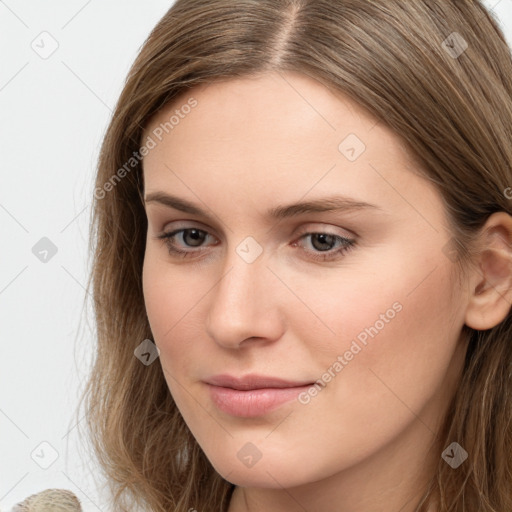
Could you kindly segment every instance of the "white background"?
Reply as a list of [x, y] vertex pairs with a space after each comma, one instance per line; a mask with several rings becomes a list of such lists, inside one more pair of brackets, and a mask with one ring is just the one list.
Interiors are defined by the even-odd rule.
[[[0, 229], [0, 324], [1, 330], [0, 385], [0, 510], [5, 512], [29, 495], [48, 488], [66, 488], [77, 494], [85, 511], [107, 511], [104, 500], [94, 482], [95, 462], [80, 445], [73, 413], [92, 358], [93, 342], [91, 312], [82, 309], [89, 266], [87, 247], [94, 173], [101, 140], [130, 66], [147, 35], [172, 4], [172, 0], [88, 0], [34, 1], [0, 0], [0, 138], [1, 142]], [[489, 0], [485, 2], [496, 13], [510, 43], [512, 39], [512, 0]], [[58, 251], [42, 263], [31, 250], [42, 237], [50, 239]], [[41, 58], [31, 46], [39, 44], [41, 51], [51, 48], [52, 39], [39, 35], [46, 30], [58, 44], [57, 50], [47, 59]], [[54, 449], [59, 457], [46, 470], [39, 466], [50, 463]]]

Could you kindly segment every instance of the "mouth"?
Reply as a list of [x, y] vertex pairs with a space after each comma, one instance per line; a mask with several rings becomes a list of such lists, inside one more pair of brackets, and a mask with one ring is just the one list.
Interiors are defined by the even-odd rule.
[[274, 410], [284, 404], [297, 398], [299, 394], [305, 391], [315, 383], [308, 381], [292, 381], [271, 377], [251, 374], [240, 378], [227, 375], [221, 375], [210, 378], [204, 381], [208, 388], [211, 399], [218, 409], [233, 416], [249, 418], [261, 416]]

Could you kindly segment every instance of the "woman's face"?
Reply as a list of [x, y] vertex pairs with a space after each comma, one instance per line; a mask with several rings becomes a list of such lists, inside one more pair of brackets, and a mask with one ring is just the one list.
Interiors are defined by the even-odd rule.
[[[151, 118], [143, 139], [151, 149], [144, 159], [144, 180], [148, 229], [143, 274], [144, 295], [149, 320], [168, 387], [186, 423], [216, 470], [228, 480], [242, 487], [291, 488], [343, 474], [354, 485], [359, 471], [373, 482], [401, 473], [395, 483], [425, 466], [425, 461], [462, 367], [465, 344], [460, 335], [469, 294], [457, 285], [442, 200], [435, 188], [412, 171], [414, 165], [396, 136], [355, 103], [301, 74], [271, 74], [196, 87]], [[306, 387], [260, 391], [236, 391], [205, 383], [218, 374], [241, 378], [250, 374], [283, 380]], [[177, 201], [165, 200], [166, 194], [194, 208], [180, 208]], [[252, 381], [252, 389], [277, 385]], [[166, 241], [158, 238], [159, 234], [178, 232]]]

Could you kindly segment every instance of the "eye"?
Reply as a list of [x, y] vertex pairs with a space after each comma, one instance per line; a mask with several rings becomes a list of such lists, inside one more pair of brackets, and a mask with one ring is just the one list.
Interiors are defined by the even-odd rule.
[[196, 248], [200, 246], [206, 238], [210, 236], [206, 231], [195, 228], [183, 228], [159, 235], [156, 238], [164, 241], [170, 254], [174, 254], [181, 257], [187, 257], [194, 256], [198, 251], [183, 250], [177, 247], [175, 240], [176, 237], [181, 238], [185, 245], [191, 248]]
[[[313, 253], [311, 255], [311, 251], [305, 251], [310, 253], [310, 258], [321, 261], [329, 261], [340, 257], [347, 251], [353, 248], [356, 243], [355, 239], [352, 239], [337, 235], [324, 232], [311, 232], [301, 235], [300, 240], [310, 237], [311, 245], [314, 249]], [[297, 246], [297, 242], [295, 242], [292, 246]]]
[[[319, 261], [330, 261], [339, 258], [347, 251], [355, 246], [357, 240], [325, 232], [308, 232], [300, 236], [299, 240], [310, 238], [312, 250], [303, 250], [308, 254], [308, 258]], [[208, 237], [213, 238], [208, 232], [197, 228], [181, 228], [168, 233], [163, 233], [155, 238], [165, 241], [169, 254], [184, 258], [197, 256], [202, 251], [196, 249], [200, 248]], [[185, 249], [179, 248], [175, 240], [180, 238]], [[301, 244], [297, 242], [293, 242], [291, 247], [296, 247]], [[217, 242], [212, 245], [217, 245]]]

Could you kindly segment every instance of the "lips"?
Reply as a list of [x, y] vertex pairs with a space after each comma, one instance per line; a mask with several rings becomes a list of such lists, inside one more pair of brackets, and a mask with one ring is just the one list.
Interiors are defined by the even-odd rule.
[[265, 376], [254, 374], [250, 374], [240, 377], [236, 377], [226, 374], [209, 377], [205, 382], [212, 385], [239, 390], [250, 390], [268, 388], [289, 388], [300, 387], [313, 384], [313, 382], [304, 380], [300, 381], [291, 381], [269, 376]]
[[241, 377], [235, 377], [228, 375], [220, 375], [209, 378], [205, 381], [211, 399], [218, 409], [230, 415], [247, 418], [261, 416], [268, 413], [284, 404], [297, 398], [299, 394], [306, 391], [313, 383], [309, 381], [291, 381], [273, 377], [261, 376], [252, 374]]

